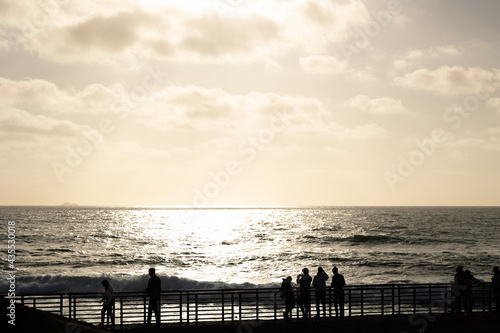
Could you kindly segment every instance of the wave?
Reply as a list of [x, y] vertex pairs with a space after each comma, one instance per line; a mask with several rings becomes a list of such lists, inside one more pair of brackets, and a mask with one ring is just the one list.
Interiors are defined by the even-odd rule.
[[[102, 287], [101, 282], [105, 279], [109, 281], [116, 292], [140, 291], [145, 290], [149, 279], [149, 275], [133, 276], [128, 275], [118, 276], [75, 276], [53, 275], [44, 275], [42, 276], [16, 276], [16, 294], [20, 295], [25, 294], [66, 293], [88, 292], [91, 293], [102, 291]], [[273, 283], [268, 284], [236, 283], [231, 283], [212, 281], [199, 281], [173, 276], [168, 276], [158, 275], [162, 283], [162, 290], [189, 289], [227, 289], [232, 288], [243, 289], [254, 288], [277, 287]], [[0, 282], [0, 290], [9, 290], [9, 281], [3, 278]]]
[[401, 238], [397, 237], [382, 235], [367, 235], [357, 234], [352, 236], [346, 237], [329, 237], [331, 236], [323, 237], [318, 237], [311, 235], [307, 235], [303, 237], [306, 243], [313, 242], [321, 242], [322, 244], [343, 243], [349, 243], [353, 245], [368, 244], [376, 244], [399, 243], [403, 243], [408, 241]]
[[356, 235], [349, 237], [345, 240], [350, 242], [353, 243], [398, 243], [404, 241], [403, 239], [397, 237], [393, 237], [384, 235], [375, 235], [373, 236], [369, 235]]

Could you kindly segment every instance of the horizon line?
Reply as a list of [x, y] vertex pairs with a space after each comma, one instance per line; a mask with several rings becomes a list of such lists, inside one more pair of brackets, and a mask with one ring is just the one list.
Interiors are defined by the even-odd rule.
[[248, 209], [294, 209], [317, 208], [351, 207], [451, 207], [464, 207], [462, 208], [471, 207], [500, 207], [500, 205], [355, 205], [357, 204], [349, 205], [247, 205], [229, 205], [207, 206], [198, 206], [176, 205], [171, 206], [167, 205], [115, 205], [79, 204], [75, 204], [70, 204], [0, 204], [0, 207], [53, 207], [76, 208], [94, 208], [98, 207], [109, 208], [142, 208], [146, 209], [150, 208], [167, 209]]

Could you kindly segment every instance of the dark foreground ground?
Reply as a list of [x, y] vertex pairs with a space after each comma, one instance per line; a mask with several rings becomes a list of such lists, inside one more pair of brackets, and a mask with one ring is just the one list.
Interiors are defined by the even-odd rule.
[[[315, 333], [330, 332], [341, 333], [345, 332], [396, 333], [429, 332], [433, 333], [440, 332], [446, 333], [451, 332], [500, 333], [500, 316], [496, 314], [478, 314], [470, 316], [459, 316], [447, 315], [431, 316], [427, 315], [409, 316], [386, 316], [383, 320], [379, 317], [368, 317], [348, 319], [341, 321], [334, 319], [313, 319], [307, 320], [244, 322], [231, 324], [213, 323], [205, 323], [197, 325], [164, 325], [161, 329], [141, 326], [127, 326], [123, 331], [127, 333], [140, 333], [173, 332], [180, 333], [189, 332], [212, 333], [264, 333], [287, 332]], [[6, 303], [1, 301], [2, 327], [7, 327], [0, 332], [65, 333], [104, 333], [109, 331], [81, 322], [71, 321], [63, 317], [25, 307], [16, 306], [16, 326], [8, 324], [9, 318], [6, 314]], [[115, 331], [120, 331], [118, 327]]]

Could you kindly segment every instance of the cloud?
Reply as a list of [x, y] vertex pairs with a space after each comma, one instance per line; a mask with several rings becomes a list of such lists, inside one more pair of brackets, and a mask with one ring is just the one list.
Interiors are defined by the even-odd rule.
[[323, 31], [322, 38], [315, 38], [311, 39], [312, 43], [323, 43], [322, 48], [332, 42], [340, 42], [344, 41], [350, 37], [354, 26], [361, 26], [370, 20], [371, 17], [366, 6], [362, 1], [352, 0], [343, 4], [325, 0], [321, 1], [304, 1], [301, 10], [303, 16], [315, 27], [319, 27]]
[[487, 101], [486, 104], [488, 107], [496, 109], [500, 114], [500, 98], [498, 97], [496, 98], [492, 98]]
[[432, 92], [436, 94], [459, 95], [474, 94], [480, 88], [488, 88], [500, 86], [500, 70], [494, 68], [490, 71], [477, 67], [465, 69], [465, 68], [456, 66], [452, 67], [448, 66], [443, 66], [435, 70], [423, 69], [417, 70], [402, 77], [398, 77], [394, 79], [395, 83], [403, 87], [412, 89]]
[[16, 81], [0, 78], [0, 102], [5, 107], [7, 106], [24, 110], [36, 114], [42, 114], [54, 116], [61, 116], [71, 114], [103, 114], [110, 113], [112, 104], [119, 99], [119, 92], [99, 84], [92, 84], [79, 91], [62, 89], [50, 81], [39, 79], [28, 79], [20, 81]]
[[407, 68], [416, 64], [419, 64], [421, 60], [427, 60], [430, 58], [439, 58], [445, 56], [457, 56], [463, 54], [462, 48], [455, 45], [443, 45], [441, 46], [437, 46], [425, 49], [415, 49], [409, 50], [405, 52], [394, 61], [393, 66], [398, 70], [403, 70]]
[[389, 136], [387, 131], [376, 124], [359, 125], [352, 128], [348, 128], [334, 123], [330, 125], [332, 129], [332, 134], [336, 137], [341, 139], [358, 140], [367, 140], [374, 139], [385, 138]]
[[138, 143], [134, 141], [122, 141], [115, 145], [118, 150], [119, 154], [127, 156], [134, 158], [166, 158], [170, 157], [170, 153], [166, 151], [143, 146]]
[[356, 108], [368, 113], [379, 114], [404, 114], [409, 112], [403, 105], [401, 100], [396, 100], [392, 98], [388, 97], [383, 97], [372, 99], [365, 95], [357, 95], [347, 102], [344, 105]]
[[132, 12], [123, 11], [115, 13], [110, 16], [105, 16], [101, 14], [91, 16], [80, 22], [64, 27], [63, 31], [64, 36], [62, 41], [67, 45], [79, 46], [74, 50], [77, 52], [84, 52], [100, 49], [106, 52], [113, 53], [122, 52], [134, 43], [140, 36], [141, 30], [150, 28], [159, 24], [163, 29], [164, 25], [160, 25], [163, 21], [159, 20], [158, 16], [139, 10]]
[[23, 110], [11, 109], [4, 110], [0, 116], [0, 133], [4, 134], [25, 135], [33, 136], [34, 135], [71, 137], [82, 136], [82, 131], [86, 127], [79, 126], [68, 120], [57, 120], [41, 115], [34, 115]]
[[177, 46], [182, 51], [209, 59], [216, 59], [222, 57], [226, 60], [230, 60], [227, 55], [242, 57], [255, 52], [259, 53], [259, 49], [268, 44], [270, 45], [277, 37], [279, 28], [276, 23], [267, 18], [255, 15], [249, 16], [221, 18], [215, 15], [190, 20], [186, 21], [185, 34]]
[[348, 62], [339, 60], [335, 57], [331, 56], [308, 56], [299, 58], [300, 67], [307, 73], [313, 75], [318, 75], [327, 76], [331, 75], [342, 74], [346, 77], [358, 81], [371, 81], [375, 79], [371, 73], [371, 68], [367, 68], [362, 70], [358, 69], [350, 68]]
[[[360, 0], [353, 0], [340, 4], [325, 0], [261, 1], [233, 4], [229, 15], [220, 12], [216, 6], [198, 4], [194, 7], [178, 1], [150, 2], [130, 2], [110, 0], [105, 2], [89, 1], [84, 3], [70, 2], [60, 3], [48, 1], [50, 6], [35, 6], [25, 2], [21, 5], [13, 5], [4, 1], [0, 3], [10, 13], [9, 20], [0, 24], [3, 36], [9, 30], [15, 31], [22, 47], [44, 59], [60, 63], [130, 64], [142, 60], [167, 60], [179, 62], [207, 62], [211, 63], [268, 61], [282, 57], [292, 50], [300, 49], [309, 54], [325, 53], [334, 44], [345, 41], [351, 36], [352, 29], [365, 23], [371, 18], [365, 5]], [[3, 48], [10, 42], [1, 42]], [[33, 21], [33, 15], [40, 18]]]
[[144, 102], [136, 113], [137, 122], [160, 131], [182, 130], [231, 134], [251, 132], [269, 126], [269, 121], [277, 117], [286, 117], [287, 129], [292, 132], [309, 131], [319, 131], [327, 126], [322, 118], [327, 114], [322, 103], [316, 99], [299, 96], [290, 96], [271, 93], [251, 92], [243, 95], [231, 94], [221, 89], [203, 87], [191, 86], [171, 86], [157, 92]]
[[[252, 92], [247, 94], [232, 94], [220, 89], [210, 89], [194, 86], [172, 86], [156, 93], [132, 116], [138, 124], [159, 131], [169, 133], [173, 131], [190, 132], [198, 132], [198, 140], [206, 141], [210, 138], [226, 138], [222, 145], [228, 145], [267, 128], [280, 127], [280, 134], [289, 138], [304, 136], [323, 137], [333, 136], [339, 139], [360, 140], [388, 137], [388, 132], [374, 123], [352, 127], [346, 127], [340, 124], [331, 122], [329, 113], [318, 99], [308, 97], [281, 95], [273, 93]], [[190, 141], [197, 141], [194, 136]]]
[[324, 75], [339, 74], [344, 73], [348, 68], [348, 64], [344, 61], [338, 61], [335, 57], [329, 56], [309, 56], [300, 58], [299, 62], [303, 70], [310, 74]]

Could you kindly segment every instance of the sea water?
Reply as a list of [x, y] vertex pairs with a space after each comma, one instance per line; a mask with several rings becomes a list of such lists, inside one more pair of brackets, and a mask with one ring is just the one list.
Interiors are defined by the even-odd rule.
[[[452, 280], [456, 265], [462, 265], [480, 279], [490, 281], [492, 266], [500, 265], [500, 207], [311, 207], [289, 208], [228, 208], [206, 209], [88, 207], [0, 207], [1, 227], [1, 245], [5, 249], [3, 275], [10, 271], [7, 261], [7, 223], [14, 220], [16, 227], [16, 273], [17, 293], [49, 293], [53, 292], [100, 291], [102, 278], [109, 279], [117, 291], [143, 290], [148, 282], [147, 268], [155, 267], [165, 289], [225, 288], [277, 286], [288, 275], [295, 277], [306, 266], [313, 276], [319, 265], [330, 275], [332, 268], [336, 265], [348, 284], [363, 284], [448, 282]], [[8, 289], [6, 280], [0, 282], [3, 291]]]

